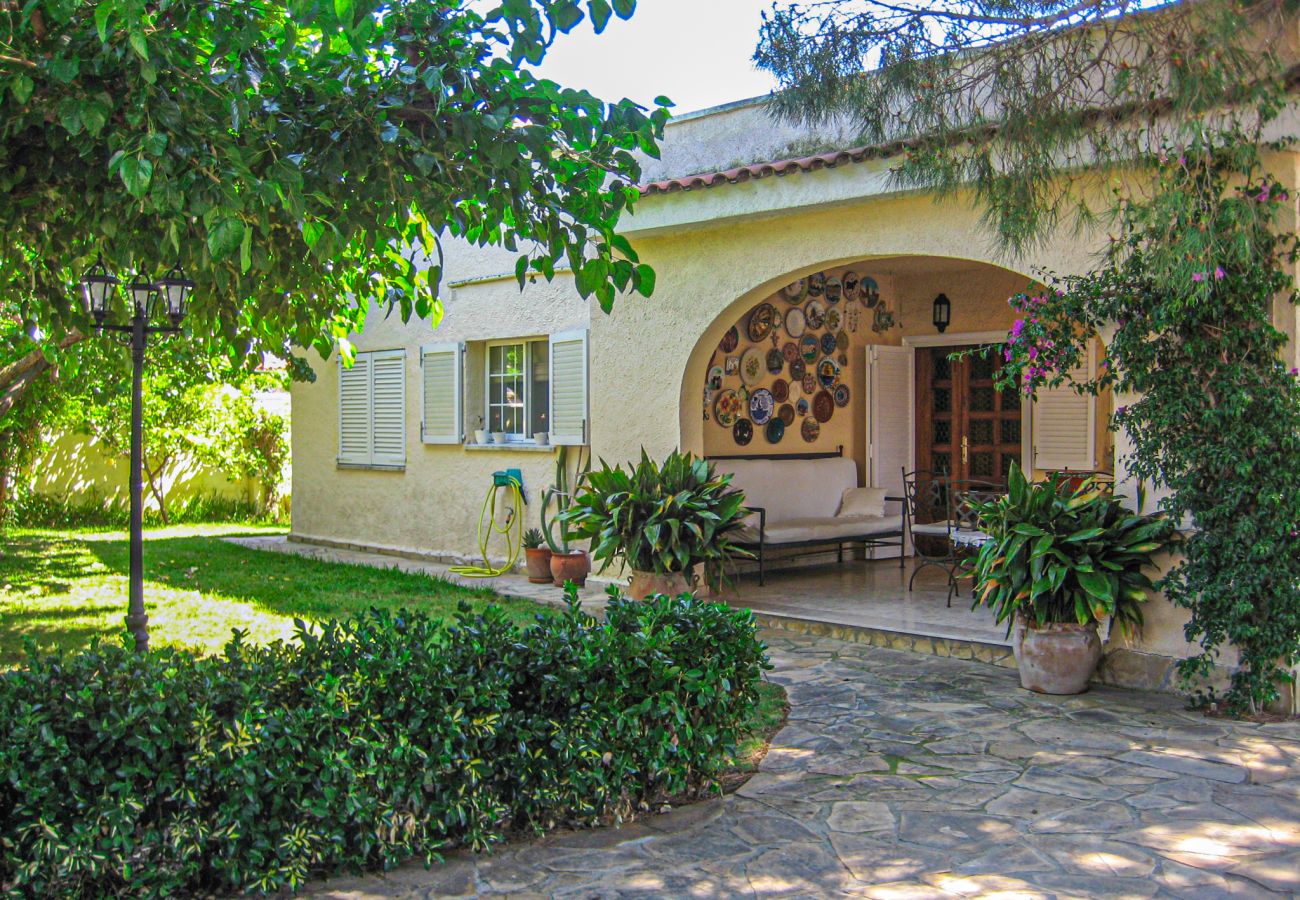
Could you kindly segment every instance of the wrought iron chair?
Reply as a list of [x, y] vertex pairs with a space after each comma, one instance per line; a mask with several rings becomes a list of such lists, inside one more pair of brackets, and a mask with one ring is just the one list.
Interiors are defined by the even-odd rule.
[[949, 606], [955, 582], [954, 573], [955, 563], [948, 538], [950, 529], [951, 492], [947, 471], [908, 471], [903, 469], [904, 499], [904, 524], [907, 542], [911, 545], [914, 558], [918, 561], [908, 582], [908, 591], [912, 592], [915, 579], [922, 570], [931, 567], [940, 568], [947, 576], [950, 584]]

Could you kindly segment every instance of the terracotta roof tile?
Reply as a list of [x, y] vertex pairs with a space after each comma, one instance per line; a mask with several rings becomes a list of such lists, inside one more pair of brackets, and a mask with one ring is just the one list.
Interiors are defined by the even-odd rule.
[[716, 172], [686, 176], [647, 183], [639, 186], [641, 195], [664, 194], [685, 191], [697, 190], [774, 176], [783, 176], [794, 173], [805, 173], [862, 161], [869, 158], [890, 155], [888, 150], [878, 146], [866, 146], [845, 150], [832, 151], [799, 158], [753, 164]]

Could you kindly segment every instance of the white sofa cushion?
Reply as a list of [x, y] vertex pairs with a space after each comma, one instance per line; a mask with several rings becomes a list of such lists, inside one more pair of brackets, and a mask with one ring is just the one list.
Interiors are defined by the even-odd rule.
[[[715, 463], [716, 472], [733, 474], [732, 486], [744, 491], [746, 506], [765, 508], [768, 531], [777, 523], [793, 519], [833, 518], [839, 509], [842, 496], [847, 489], [857, 487], [858, 481], [857, 465], [851, 458], [835, 457], [809, 460], [720, 460]], [[758, 518], [754, 516], [751, 523], [756, 527]]]
[[854, 487], [848, 489], [843, 493], [841, 503], [837, 513], [837, 517], [856, 516], [872, 516], [879, 517], [885, 515], [885, 499], [887, 491], [885, 488], [869, 487]]
[[[840, 516], [827, 518], [823, 517], [780, 520], [775, 526], [769, 519], [764, 534], [765, 543], [771, 545], [809, 541], [831, 541], [898, 533], [902, 528], [902, 516]], [[736, 539], [742, 542], [757, 543], [760, 537], [757, 524], [739, 530]]]

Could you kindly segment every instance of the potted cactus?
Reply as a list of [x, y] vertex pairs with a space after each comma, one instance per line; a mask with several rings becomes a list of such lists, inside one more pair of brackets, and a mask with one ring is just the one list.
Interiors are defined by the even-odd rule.
[[550, 569], [552, 551], [545, 543], [544, 535], [539, 528], [530, 528], [523, 534], [523, 545], [526, 557], [526, 568], [529, 582], [541, 584], [551, 583], [553, 579]]
[[545, 542], [551, 552], [550, 567], [553, 583], [561, 588], [570, 580], [580, 587], [584, 586], [591, 567], [590, 557], [584, 549], [574, 547], [571, 543], [577, 536], [563, 516], [573, 504], [575, 495], [582, 489], [590, 470], [590, 458], [584, 455], [582, 448], [578, 448], [571, 474], [567, 446], [562, 446], [556, 458], [556, 481], [543, 492], [540, 513]]

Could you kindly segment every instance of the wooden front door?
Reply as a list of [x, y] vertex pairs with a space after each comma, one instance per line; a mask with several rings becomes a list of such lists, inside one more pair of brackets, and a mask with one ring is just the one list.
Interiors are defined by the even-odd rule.
[[917, 348], [916, 355], [916, 468], [922, 471], [947, 471], [954, 480], [980, 480], [1004, 483], [1012, 461], [1020, 461], [1022, 453], [1021, 426], [1021, 398], [1013, 391], [1000, 391], [993, 386], [999, 362], [992, 352], [987, 356], [968, 356], [955, 360], [949, 359], [950, 354], [972, 348], [966, 347]]

